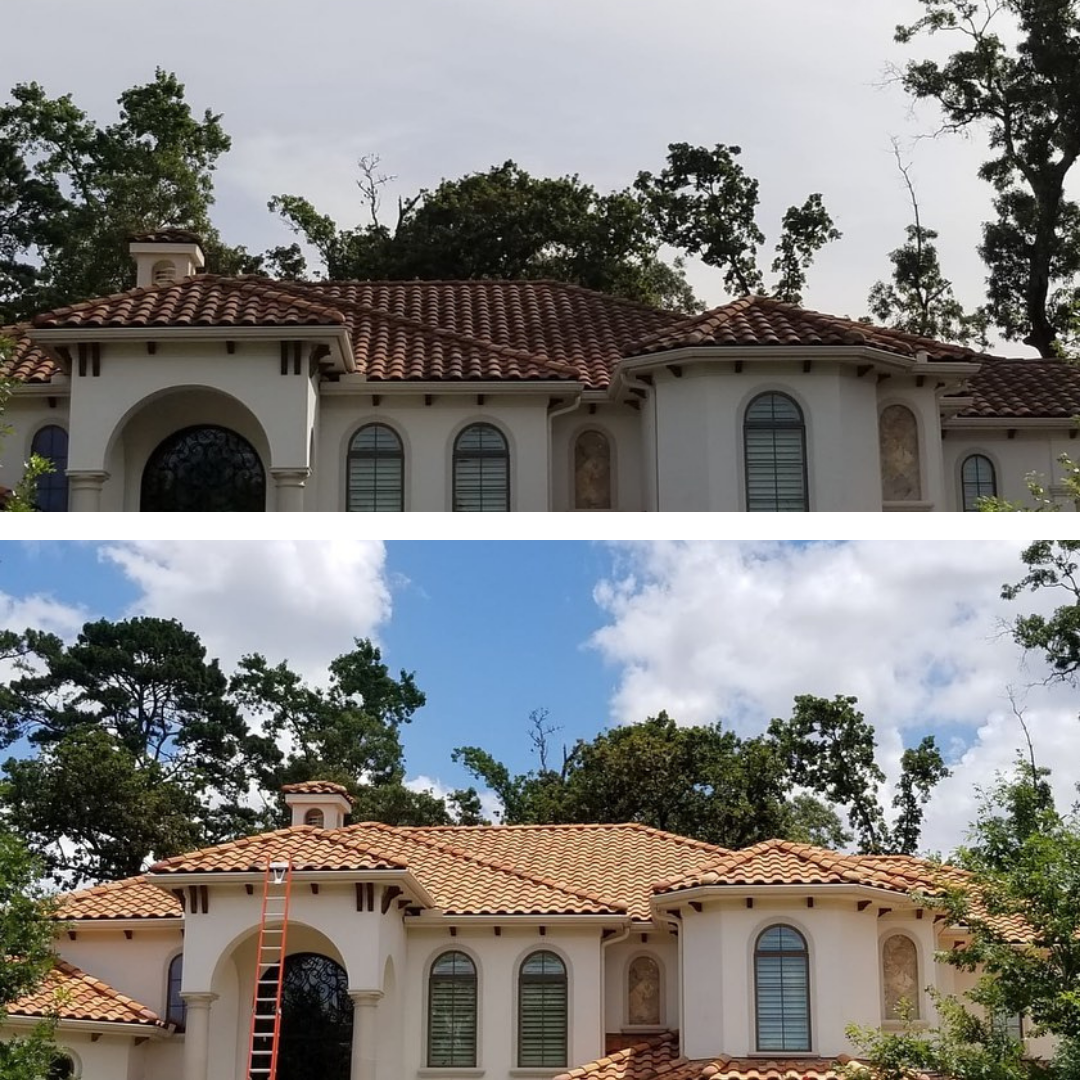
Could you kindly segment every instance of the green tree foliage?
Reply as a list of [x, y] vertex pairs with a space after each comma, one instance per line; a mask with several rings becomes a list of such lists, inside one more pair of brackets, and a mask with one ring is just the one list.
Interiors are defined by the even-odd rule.
[[742, 847], [776, 836], [834, 845], [846, 840], [833, 812], [808, 797], [789, 801], [784, 764], [772, 745], [764, 738], [742, 740], [719, 725], [680, 726], [664, 712], [641, 723], [618, 727], [563, 750], [558, 764], [551, 760], [549, 737], [553, 732], [542, 710], [531, 715], [531, 737], [540, 768], [517, 776], [479, 747], [458, 747], [453, 756], [497, 795], [503, 823], [635, 822], [728, 847]]
[[[37, 882], [39, 868], [21, 841], [4, 827], [0, 827], [0, 1026], [5, 1021], [6, 1007], [21, 997], [36, 990], [54, 963], [52, 944], [55, 927], [49, 917], [50, 907]], [[49, 1070], [58, 1053], [52, 1038], [53, 1024], [45, 1019], [27, 1034], [0, 1041], [0, 1076], [7, 1080], [48, 1080]]]
[[[553, 278], [646, 303], [687, 311], [701, 309], [677, 262], [671, 266], [658, 258], [660, 243], [640, 201], [626, 190], [602, 194], [576, 177], [535, 178], [512, 161], [438, 185], [399, 203], [397, 221], [392, 229], [379, 219], [379, 187], [391, 178], [376, 174], [377, 158], [361, 159], [361, 189], [370, 213], [371, 223], [344, 229], [302, 197], [280, 194], [268, 204], [318, 253], [329, 279], [522, 279]], [[298, 247], [275, 249], [269, 261], [289, 277], [303, 277], [308, 273]]]
[[[742, 148], [735, 146], [696, 147], [682, 142], [668, 146], [668, 163], [660, 173], [640, 172], [635, 184], [663, 242], [722, 270], [726, 291], [735, 296], [764, 292], [764, 278], [758, 262], [758, 249], [766, 240], [757, 222], [759, 183], [747, 174], [738, 160]], [[841, 237], [819, 194], [811, 194], [801, 206], [792, 206], [786, 211], [771, 271], [778, 277], [771, 293], [778, 299], [801, 304], [808, 269], [819, 249]]]
[[119, 97], [119, 119], [100, 127], [67, 94], [53, 99], [38, 83], [18, 84], [11, 92], [11, 100], [0, 108], [0, 323], [13, 321], [41, 310], [129, 288], [134, 284], [134, 268], [128, 252], [129, 234], [167, 226], [190, 228], [205, 238], [209, 267], [229, 272], [252, 267], [243, 250], [225, 248], [211, 222], [212, 176], [218, 158], [231, 147], [219, 116], [207, 111], [198, 118], [185, 99], [185, 88], [174, 75], [158, 70], [150, 83], [128, 89]]
[[931, 735], [924, 738], [918, 747], [905, 749], [901, 759], [901, 774], [893, 800], [896, 820], [889, 826], [877, 790], [886, 778], [876, 760], [877, 746], [873, 728], [855, 708], [858, 699], [839, 695], [831, 700], [802, 694], [796, 698], [790, 720], [773, 719], [768, 732], [787, 766], [789, 781], [824, 798], [829, 805], [845, 805], [862, 853], [912, 853], [917, 850], [925, 805], [934, 786], [949, 773]]
[[[924, 13], [912, 25], [896, 27], [896, 41], [909, 44], [917, 35], [947, 33], [961, 39], [961, 47], [944, 61], [910, 61], [899, 75], [902, 85], [915, 99], [935, 102], [944, 117], [943, 130], [956, 132], [985, 131], [991, 152], [978, 174], [993, 186], [995, 219], [984, 224], [980, 254], [988, 268], [988, 314], [1008, 340], [1023, 340], [1045, 356], [1054, 356], [1080, 295], [1080, 204], [1066, 196], [1069, 176], [1080, 154], [1080, 11], [1072, 0], [1006, 0], [993, 4], [975, 0], [919, 0]], [[1015, 37], [1015, 48], [1006, 40]]]

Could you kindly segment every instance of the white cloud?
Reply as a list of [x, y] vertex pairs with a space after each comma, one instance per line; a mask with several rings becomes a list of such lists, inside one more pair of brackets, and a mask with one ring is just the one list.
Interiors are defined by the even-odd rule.
[[611, 704], [614, 722], [632, 722], [665, 709], [683, 724], [721, 720], [745, 734], [762, 731], [772, 716], [789, 716], [795, 694], [857, 695], [860, 708], [876, 726], [887, 773], [895, 775], [901, 747], [937, 728], [945, 751], [957, 757], [954, 777], [935, 795], [924, 839], [928, 846], [946, 848], [958, 841], [974, 810], [975, 786], [992, 780], [994, 769], [1008, 768], [1023, 737], [1008, 705], [1008, 685], [1016, 687], [1028, 708], [1041, 760], [1057, 765], [1059, 790], [1066, 799], [1080, 774], [1075, 748], [1080, 740], [1076, 693], [1067, 687], [1032, 685], [1042, 676], [1034, 656], [1027, 663], [1001, 626], [1019, 611], [1050, 607], [1062, 597], [1029, 597], [1014, 606], [999, 599], [1001, 584], [1023, 576], [1016, 543], [1008, 541], [936, 542], [872, 541], [792, 547], [772, 543], [676, 542], [618, 546], [615, 573], [596, 587], [595, 598], [610, 620], [591, 641], [621, 673]]
[[319, 542], [262, 539], [258, 540], [145, 540], [108, 543], [102, 550], [103, 557], [117, 565], [143, 591], [127, 613], [175, 618], [200, 635], [210, 655], [220, 658], [226, 671], [244, 653], [262, 652], [272, 664], [285, 660], [308, 679], [323, 681], [327, 662], [351, 648], [354, 637], [376, 637], [379, 626], [389, 618], [392, 600], [385, 576], [385, 548], [379, 541], [332, 539]]

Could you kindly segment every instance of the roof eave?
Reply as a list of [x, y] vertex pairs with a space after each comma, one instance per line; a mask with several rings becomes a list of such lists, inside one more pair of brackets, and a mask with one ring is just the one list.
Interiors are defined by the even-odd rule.
[[448, 924], [459, 926], [477, 926], [486, 927], [510, 923], [534, 925], [556, 925], [562, 927], [582, 926], [599, 929], [604, 925], [616, 924], [621, 926], [634, 922], [628, 914], [619, 912], [603, 913], [508, 913], [456, 914], [438, 909], [409, 917], [406, 924], [412, 927], [444, 927]]
[[463, 379], [439, 381], [427, 380], [394, 380], [370, 379], [357, 372], [354, 380], [325, 383], [320, 387], [320, 395], [345, 396], [358, 393], [393, 396], [425, 394], [484, 394], [488, 395], [503, 394], [550, 395], [555, 392], [562, 394], [583, 392], [583, 385], [579, 380], [566, 378], [534, 379], [470, 380]]
[[129, 930], [168, 929], [182, 930], [184, 923], [182, 915], [100, 916], [68, 914], [54, 916], [52, 921], [56, 922], [58, 932], [67, 929], [80, 932], [93, 929], [108, 930]]
[[977, 428], [988, 429], [1014, 429], [1024, 427], [1039, 429], [1063, 428], [1075, 432], [1077, 428], [1076, 417], [1025, 417], [996, 416], [992, 417], [952, 417], [944, 421], [942, 427], [952, 429], [972, 429]]
[[755, 899], [796, 896], [827, 897], [845, 895], [878, 898], [894, 903], [907, 900], [914, 907], [921, 906], [912, 901], [909, 892], [855, 883], [818, 883], [814, 884], [717, 884], [696, 886], [652, 894], [652, 901], [654, 908], [664, 907], [674, 901], [681, 903], [697, 901], [751, 897]]
[[[135, 1038], [151, 1038], [159, 1040], [169, 1038], [173, 1033], [174, 1027], [147, 1020], [115, 1021], [100, 1021], [61, 1017], [57, 1020], [60, 1030], [120, 1035]], [[34, 1027], [49, 1018], [43, 1014], [28, 1016], [8, 1013], [4, 1020], [5, 1026], [26, 1027]]]

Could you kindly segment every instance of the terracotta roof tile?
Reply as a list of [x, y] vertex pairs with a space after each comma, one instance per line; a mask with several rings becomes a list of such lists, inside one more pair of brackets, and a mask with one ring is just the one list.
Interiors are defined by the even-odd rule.
[[197, 233], [189, 230], [178, 228], [164, 228], [153, 231], [131, 234], [129, 240], [135, 243], [192, 243], [203, 244], [203, 238]]
[[0, 377], [10, 378], [23, 382], [46, 382], [60, 370], [53, 360], [39, 347], [33, 344], [27, 336], [28, 325], [0, 327], [0, 340], [6, 340], [14, 344], [14, 349], [6, 360], [0, 359]]
[[678, 1034], [669, 1031], [650, 1038], [642, 1039], [631, 1046], [609, 1054], [599, 1059], [561, 1074], [556, 1080], [632, 1080], [649, 1080], [679, 1058]]
[[347, 790], [344, 786], [333, 782], [321, 780], [313, 780], [283, 785], [281, 791], [285, 794], [333, 794], [342, 795], [352, 803], [352, 799]]
[[57, 1015], [62, 1020], [75, 1020], [131, 1024], [140, 1026], [165, 1027], [157, 1014], [138, 1002], [63, 960], [58, 960], [41, 985], [34, 993], [25, 996], [5, 1007], [9, 1015], [30, 1017]]
[[962, 417], [1069, 418], [1080, 415], [1080, 365], [1066, 361], [1049, 359], [1008, 359], [986, 358], [977, 374], [970, 380], [969, 389], [964, 396], [972, 396], [972, 406], [957, 414]]
[[87, 888], [58, 896], [54, 918], [62, 920], [85, 920], [181, 917], [183, 912], [179, 903], [173, 895], [147, 882], [143, 875]]
[[900, 331], [878, 327], [849, 319], [808, 310], [767, 297], [748, 296], [662, 329], [631, 344], [626, 351], [626, 356], [643, 355], [684, 347], [833, 346], [868, 346], [911, 358], [923, 350], [931, 360], [979, 360], [982, 354], [960, 346], [946, 344]]
[[842, 854], [811, 845], [782, 840], [769, 840], [739, 851], [729, 853], [708, 867], [660, 881], [654, 887], [654, 892], [663, 893], [704, 886], [775, 885], [860, 885], [880, 888], [905, 894], [915, 891], [940, 895], [946, 883], [957, 881], [957, 871], [909, 856], [859, 856]]

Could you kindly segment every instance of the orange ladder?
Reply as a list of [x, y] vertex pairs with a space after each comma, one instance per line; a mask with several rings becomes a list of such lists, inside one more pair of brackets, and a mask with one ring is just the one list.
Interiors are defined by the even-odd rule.
[[263, 892], [249, 1038], [248, 1073], [249, 1080], [275, 1080], [280, 1036], [281, 1010], [288, 917], [292, 878], [291, 861], [268, 862], [264, 875]]

